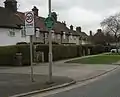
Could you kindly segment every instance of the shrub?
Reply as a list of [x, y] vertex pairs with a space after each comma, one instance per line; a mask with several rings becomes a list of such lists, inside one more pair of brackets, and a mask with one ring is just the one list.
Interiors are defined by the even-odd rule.
[[16, 45], [17, 51], [18, 52], [22, 53], [22, 61], [23, 65], [29, 65], [30, 63], [30, 46], [28, 45], [18, 45], [17, 47]]
[[[81, 57], [81, 50], [80, 52], [81, 48], [77, 46], [69, 46], [57, 45], [53, 45], [53, 50], [52, 48], [53, 52], [53, 59], [54, 61], [64, 59], [76, 57], [80, 55]], [[39, 45], [38, 47], [37, 45], [36, 51], [38, 52], [39, 51], [44, 52], [44, 57], [45, 61], [48, 61], [48, 57], [49, 49], [48, 45]]]
[[2, 66], [7, 65], [17, 65], [19, 64], [15, 64], [16, 58], [15, 60], [16, 54], [17, 53], [22, 53], [22, 61], [23, 65], [29, 65], [30, 63], [30, 54], [29, 45], [15, 45], [13, 46], [4, 46], [0, 47], [0, 65], [4, 65]]
[[16, 45], [27, 44], [26, 42], [19, 42], [17, 43], [16, 44]]
[[77, 55], [77, 46], [64, 46], [60, 45], [56, 46], [58, 45], [55, 46], [54, 44], [53, 49], [53, 59], [54, 61], [57, 60], [65, 59], [70, 58], [77, 57], [78, 53]]
[[105, 52], [105, 47], [102, 45], [93, 45], [91, 50], [91, 54], [99, 54]]
[[13, 65], [14, 63], [14, 58], [17, 51], [18, 50], [14, 47], [16, 46], [4, 46], [0, 47], [0, 65]]
[[105, 50], [105, 52], [110, 52], [111, 48], [110, 46], [104, 46]]
[[[100, 45], [86, 45], [82, 46], [70, 45], [72, 46], [68, 45], [64, 46], [65, 45], [53, 45], [53, 59], [54, 61], [59, 60], [70, 58], [83, 56], [83, 51], [85, 51], [85, 55], [88, 55], [88, 49], [92, 50], [91, 51], [91, 54], [97, 54], [109, 51], [109, 49], [112, 47], [106, 46], [107, 47]], [[4, 46], [0, 47], [0, 65], [18, 65], [16, 64], [15, 63], [15, 57], [16, 53], [22, 53], [22, 61], [23, 65], [30, 65], [30, 49], [29, 44], [25, 45], [27, 44], [23, 44], [19, 45], [9, 46]], [[49, 46], [44, 44], [41, 44], [36, 47], [36, 52], [40, 52], [38, 51], [44, 52], [44, 56], [45, 62], [48, 62], [48, 56], [49, 50]], [[33, 54], [33, 59], [34, 57], [34, 52]]]
[[33, 42], [34, 45], [44, 44], [45, 43], [39, 42]]

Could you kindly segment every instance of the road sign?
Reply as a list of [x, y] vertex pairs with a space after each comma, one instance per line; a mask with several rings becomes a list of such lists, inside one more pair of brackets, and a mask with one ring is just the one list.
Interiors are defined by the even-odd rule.
[[26, 35], [34, 35], [34, 30], [35, 32], [34, 27], [34, 12], [32, 11], [28, 11], [30, 12], [26, 12], [25, 15], [25, 23], [26, 31]]
[[33, 71], [33, 57], [32, 59], [33, 55], [33, 51], [32, 46], [33, 45], [32, 40], [32, 36], [33, 36], [35, 31], [34, 24], [34, 12], [32, 11], [28, 11], [30, 12], [26, 12], [25, 15], [25, 25], [26, 31], [26, 35], [29, 35], [30, 37], [30, 56], [31, 70], [31, 81], [34, 82], [34, 81], [33, 74], [34, 76]]
[[45, 20], [45, 25], [48, 29], [52, 29], [54, 25], [54, 19], [53, 18], [49, 16], [49, 18], [48, 16]]

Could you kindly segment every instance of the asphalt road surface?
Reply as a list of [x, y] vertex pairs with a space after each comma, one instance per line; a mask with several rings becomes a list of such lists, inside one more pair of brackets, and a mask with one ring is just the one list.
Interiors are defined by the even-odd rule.
[[104, 77], [101, 79], [87, 85], [76, 88], [63, 92], [62, 92], [55, 94], [47, 96], [45, 97], [120, 97], [120, 69], [118, 70], [117, 70], [111, 74], [105, 77]]

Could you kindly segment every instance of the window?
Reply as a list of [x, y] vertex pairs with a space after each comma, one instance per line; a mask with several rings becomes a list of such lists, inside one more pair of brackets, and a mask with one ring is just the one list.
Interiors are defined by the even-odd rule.
[[45, 33], [45, 39], [49, 38], [48, 37], [48, 33]]
[[38, 31], [36, 31], [36, 37], [40, 37], [40, 32]]
[[25, 37], [26, 35], [25, 25], [24, 27], [23, 25], [21, 32], [21, 37]]
[[63, 33], [63, 39], [67, 38], [66, 37], [66, 35], [64, 31]]
[[76, 40], [76, 36], [74, 36], [74, 40]]
[[55, 34], [53, 32], [52, 34], [52, 39], [56, 38], [55, 37]]
[[57, 39], [61, 39], [61, 35], [59, 34], [57, 34]]
[[70, 33], [70, 39], [73, 39], [72, 33]]
[[14, 37], [15, 36], [15, 32], [14, 29], [10, 29], [9, 32], [9, 36]]
[[35, 32], [36, 36], [36, 37], [40, 37], [40, 29], [38, 28], [36, 28], [36, 34]]

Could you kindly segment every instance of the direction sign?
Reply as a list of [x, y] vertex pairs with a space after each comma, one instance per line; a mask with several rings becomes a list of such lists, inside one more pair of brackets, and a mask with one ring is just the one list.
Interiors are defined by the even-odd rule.
[[48, 29], [52, 29], [54, 25], [54, 19], [51, 17], [47, 17], [45, 20], [45, 25]]
[[30, 12], [26, 12], [25, 15], [25, 23], [26, 31], [26, 35], [34, 35], [34, 30], [35, 32], [34, 27], [34, 12], [32, 11], [28, 11]]

